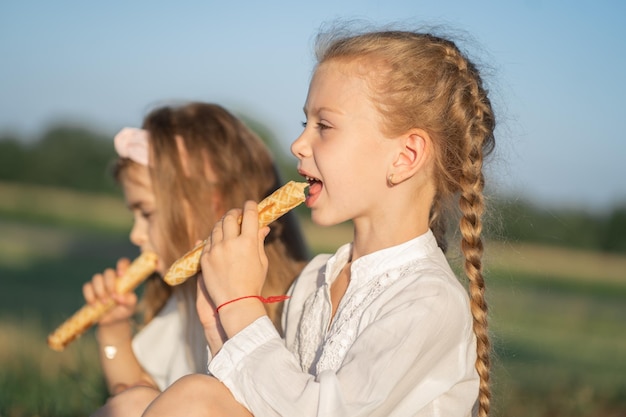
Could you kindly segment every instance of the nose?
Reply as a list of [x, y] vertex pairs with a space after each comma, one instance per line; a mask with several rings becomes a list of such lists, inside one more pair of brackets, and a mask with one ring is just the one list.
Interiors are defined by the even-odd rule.
[[290, 149], [293, 155], [299, 159], [302, 159], [310, 155], [310, 145], [307, 139], [307, 129], [305, 128], [298, 138], [293, 142]]
[[147, 239], [147, 235], [145, 229], [142, 224], [142, 219], [135, 218], [132, 229], [131, 229], [129, 238], [131, 242], [136, 246], [140, 248], [146, 243]]

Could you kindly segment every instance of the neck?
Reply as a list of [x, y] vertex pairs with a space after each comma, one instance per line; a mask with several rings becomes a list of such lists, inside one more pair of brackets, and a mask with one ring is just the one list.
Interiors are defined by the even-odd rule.
[[381, 203], [370, 209], [366, 215], [353, 219], [354, 231], [352, 257], [353, 261], [361, 257], [382, 249], [398, 245], [408, 241], [425, 233], [429, 230], [430, 212], [435, 193], [433, 184], [429, 181], [420, 181], [420, 178], [414, 178], [389, 188], [385, 197], [380, 199]]
[[429, 228], [428, 221], [428, 217], [416, 215], [413, 209], [412, 216], [397, 217], [378, 224], [374, 224], [369, 222], [355, 220], [354, 225], [353, 248], [352, 247], [351, 261], [374, 252], [401, 244], [417, 237], [427, 232]]

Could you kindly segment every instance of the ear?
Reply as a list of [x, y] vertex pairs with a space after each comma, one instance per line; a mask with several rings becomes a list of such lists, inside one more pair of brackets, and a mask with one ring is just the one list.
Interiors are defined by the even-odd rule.
[[392, 178], [393, 185], [400, 183], [412, 177], [422, 169], [430, 158], [430, 150], [431, 142], [430, 137], [427, 132], [421, 129], [412, 129], [396, 139], [398, 143], [397, 153], [391, 166], [388, 173], [388, 178]]
[[184, 141], [183, 137], [179, 135], [175, 135], [175, 139], [178, 152], [180, 159], [181, 165], [185, 176], [189, 177], [191, 174], [189, 166], [189, 157]]

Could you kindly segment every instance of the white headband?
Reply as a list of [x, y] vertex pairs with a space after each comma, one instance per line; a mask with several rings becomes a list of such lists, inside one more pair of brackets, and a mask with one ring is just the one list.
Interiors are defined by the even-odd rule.
[[148, 164], [148, 133], [146, 130], [134, 128], [126, 127], [115, 135], [114, 140], [115, 149], [120, 157], [128, 158], [142, 165], [147, 166]]

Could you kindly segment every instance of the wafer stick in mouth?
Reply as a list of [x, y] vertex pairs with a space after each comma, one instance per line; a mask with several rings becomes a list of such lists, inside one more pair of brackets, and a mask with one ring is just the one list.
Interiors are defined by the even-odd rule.
[[[300, 182], [290, 181], [278, 189], [258, 204], [259, 220], [259, 226], [264, 227], [276, 220], [306, 200], [305, 191], [309, 184], [305, 182]], [[172, 286], [181, 284], [200, 271], [200, 257], [206, 241], [205, 240], [174, 262], [164, 277], [164, 281]]]
[[[100, 319], [100, 317], [115, 306], [115, 302], [111, 300], [107, 303], [102, 303], [94, 305], [86, 304], [63, 323], [52, 333], [48, 337], [47, 342], [50, 348], [57, 351], [62, 351], [71, 342], [80, 336]], [[143, 252], [140, 256], [135, 259], [129, 266], [125, 273], [116, 280], [116, 292], [120, 294], [127, 293], [133, 290], [138, 286], [156, 270], [157, 262], [157, 255], [151, 252]]]

